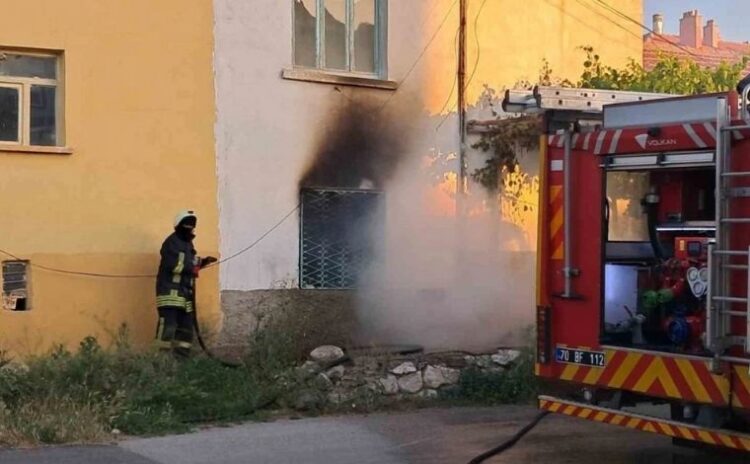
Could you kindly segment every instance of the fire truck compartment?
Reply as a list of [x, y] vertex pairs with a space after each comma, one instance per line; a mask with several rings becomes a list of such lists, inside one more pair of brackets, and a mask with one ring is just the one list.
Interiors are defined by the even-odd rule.
[[702, 341], [705, 332], [707, 275], [707, 245], [715, 230], [715, 170], [708, 168], [659, 168], [628, 170], [605, 170], [604, 237], [602, 327], [601, 342], [605, 344], [698, 355], [706, 354]]

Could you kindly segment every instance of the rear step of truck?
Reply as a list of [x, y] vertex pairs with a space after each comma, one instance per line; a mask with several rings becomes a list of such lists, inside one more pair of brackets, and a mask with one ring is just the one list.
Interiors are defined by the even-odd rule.
[[741, 451], [750, 451], [750, 435], [744, 434], [729, 430], [711, 428], [618, 410], [599, 407], [556, 398], [547, 396], [539, 396], [539, 409], [551, 412], [613, 425], [618, 425], [647, 432], [665, 435], [674, 438], [698, 442], [710, 445], [719, 446]]

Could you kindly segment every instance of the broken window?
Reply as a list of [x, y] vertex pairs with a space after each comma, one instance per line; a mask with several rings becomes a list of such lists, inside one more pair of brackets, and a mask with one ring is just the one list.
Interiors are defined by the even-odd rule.
[[29, 309], [28, 300], [28, 284], [27, 275], [28, 261], [4, 261], [2, 264], [2, 296], [3, 308], [7, 310], [20, 311], [25, 311]]
[[0, 144], [10, 144], [30, 146], [55, 146], [61, 143], [59, 131], [61, 110], [58, 76], [59, 57], [54, 55], [28, 54], [0, 51]]
[[386, 0], [292, 0], [294, 4], [294, 62], [295, 66], [343, 72], [361, 73], [383, 77], [385, 58], [384, 54], [385, 42], [384, 11]]
[[381, 229], [383, 221], [378, 218], [381, 213], [382, 197], [378, 191], [365, 190], [303, 189], [301, 201], [300, 287], [305, 288], [328, 289], [348, 289], [356, 287], [366, 265], [371, 261], [374, 247], [381, 236]]

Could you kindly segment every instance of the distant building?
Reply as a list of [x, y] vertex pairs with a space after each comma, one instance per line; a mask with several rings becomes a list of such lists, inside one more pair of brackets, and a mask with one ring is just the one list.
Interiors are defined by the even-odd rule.
[[[738, 63], [746, 56], [750, 57], [750, 42], [732, 42], [722, 40], [718, 24], [712, 19], [703, 24], [703, 18], [697, 10], [692, 10], [684, 13], [680, 21], [680, 35], [664, 34], [664, 17], [660, 14], [653, 15], [653, 33], [649, 33], [644, 37], [643, 58], [643, 65], [648, 70], [652, 69], [662, 57], [675, 57], [692, 60], [703, 67], [713, 68], [723, 63]], [[750, 63], [745, 70], [750, 73]]]

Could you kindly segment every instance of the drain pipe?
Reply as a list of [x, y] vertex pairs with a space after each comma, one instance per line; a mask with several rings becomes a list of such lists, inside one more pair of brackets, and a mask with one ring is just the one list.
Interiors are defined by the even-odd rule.
[[579, 270], [573, 267], [572, 258], [573, 249], [572, 238], [572, 216], [571, 212], [572, 206], [572, 142], [572, 135], [570, 130], [565, 130], [564, 134], [563, 185], [563, 214], [564, 240], [563, 244], [564, 258], [564, 265], [563, 269], [564, 281], [564, 290], [561, 296], [564, 298], [578, 298], [573, 289], [573, 278], [579, 275]]

